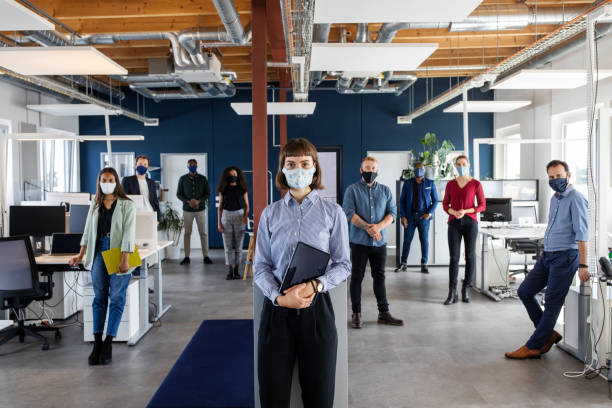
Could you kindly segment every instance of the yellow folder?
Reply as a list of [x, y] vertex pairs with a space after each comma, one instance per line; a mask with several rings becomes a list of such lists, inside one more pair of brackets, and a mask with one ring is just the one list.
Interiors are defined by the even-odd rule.
[[[118, 272], [118, 268], [121, 262], [122, 257], [122, 253], [121, 248], [119, 247], [108, 250], [102, 252], [103, 259], [109, 275], [114, 274]], [[139, 254], [136, 245], [134, 251], [129, 254], [128, 261], [129, 267], [132, 268], [137, 267], [142, 265], [142, 261]]]

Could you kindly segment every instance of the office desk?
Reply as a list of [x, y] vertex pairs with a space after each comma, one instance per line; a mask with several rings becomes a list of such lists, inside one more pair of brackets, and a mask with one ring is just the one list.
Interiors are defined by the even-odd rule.
[[[128, 340], [128, 345], [133, 346], [153, 327], [149, 319], [149, 295], [147, 283], [149, 272], [149, 267], [146, 260], [156, 254], [158, 255], [158, 265], [155, 271], [154, 276], [155, 298], [157, 306], [157, 314], [153, 317], [152, 322], [157, 322], [172, 306], [163, 304], [163, 280], [161, 259], [162, 255], [161, 251], [173, 243], [169, 241], [159, 241], [156, 248], [138, 248], [139, 255], [143, 261], [141, 269], [140, 275], [133, 278], [138, 280], [139, 302], [139, 330], [133, 337]], [[40, 269], [57, 271], [70, 269], [68, 262], [73, 255], [43, 255], [36, 258], [36, 262]], [[80, 267], [83, 270], [82, 264]]]
[[[479, 232], [481, 243], [481, 249], [480, 266], [479, 264], [480, 270], [480, 285], [475, 286], [476, 290], [481, 293], [496, 301], [501, 301], [501, 298], [489, 290], [488, 279], [487, 279], [490, 267], [488, 260], [489, 256], [489, 244], [494, 240], [503, 240], [504, 246], [507, 239], [539, 239], [544, 238], [547, 224], [535, 224], [534, 226], [528, 227], [503, 227], [499, 228], [493, 227], [483, 227], [479, 228]], [[507, 284], [507, 270], [506, 272], [506, 286]]]

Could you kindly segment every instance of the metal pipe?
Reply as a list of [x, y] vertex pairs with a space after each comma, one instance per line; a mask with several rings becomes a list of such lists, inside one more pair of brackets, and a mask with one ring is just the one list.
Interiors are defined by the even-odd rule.
[[246, 33], [243, 27], [236, 9], [232, 0], [212, 0], [222, 22], [230, 38], [233, 43], [242, 45], [249, 41], [251, 34], [250, 29]]
[[363, 43], [367, 42], [368, 34], [368, 24], [366, 23], [358, 23], [357, 25], [357, 29], [355, 38], [355, 42], [358, 43]]
[[[314, 35], [313, 42], [318, 43], [324, 43], [328, 42], [331, 24], [314, 24]], [[311, 76], [310, 83], [311, 87], [316, 87], [322, 82], [323, 78], [323, 71], [312, 71]]]
[[410, 78], [404, 78], [404, 81], [397, 87], [396, 96], [400, 95], [411, 86], [416, 82], [418, 77], [416, 75], [412, 75], [412, 77]]

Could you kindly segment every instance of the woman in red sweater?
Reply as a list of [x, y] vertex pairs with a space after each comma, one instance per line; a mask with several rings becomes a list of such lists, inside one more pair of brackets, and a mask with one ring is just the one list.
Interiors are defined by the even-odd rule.
[[465, 155], [456, 157], [455, 164], [458, 176], [447, 184], [443, 202], [443, 208], [449, 214], [448, 227], [448, 242], [450, 255], [449, 274], [449, 293], [444, 305], [449, 305], [458, 302], [457, 285], [461, 241], [462, 237], [465, 242], [465, 275], [462, 288], [462, 301], [469, 304], [469, 289], [475, 273], [476, 251], [476, 242], [478, 231], [478, 213], [485, 211], [486, 203], [481, 183], [469, 175], [469, 160]]

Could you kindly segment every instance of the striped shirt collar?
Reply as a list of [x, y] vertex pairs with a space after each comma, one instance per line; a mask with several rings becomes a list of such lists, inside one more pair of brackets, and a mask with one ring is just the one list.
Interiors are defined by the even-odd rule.
[[[311, 202], [313, 204], [317, 202], [320, 197], [317, 191], [318, 190], [311, 190], [311, 192], [304, 198], [303, 203], [307, 202]], [[287, 191], [287, 192], [283, 198], [284, 203], [288, 206], [289, 206], [291, 201], [292, 201], [299, 205], [299, 203], [294, 199], [289, 191]]]

